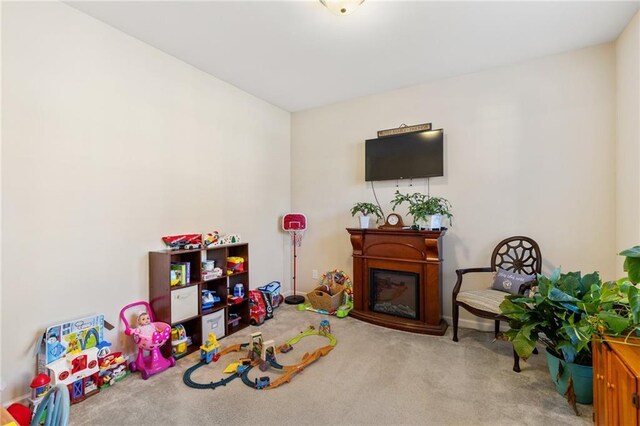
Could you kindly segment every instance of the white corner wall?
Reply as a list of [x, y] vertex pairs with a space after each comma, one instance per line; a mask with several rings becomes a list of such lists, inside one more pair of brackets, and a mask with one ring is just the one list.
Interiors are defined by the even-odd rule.
[[[616, 127], [617, 133], [616, 158], [616, 252], [640, 244], [640, 87], [640, 12], [638, 12], [627, 26], [616, 42], [616, 71], [617, 115]], [[617, 268], [618, 276], [624, 276], [622, 268], [623, 258], [618, 256]]]
[[[299, 286], [306, 291], [314, 286], [311, 271], [340, 268], [352, 273], [351, 245], [345, 227], [357, 227], [357, 219], [350, 217], [349, 209], [356, 201], [374, 201], [369, 184], [364, 182], [364, 140], [376, 137], [376, 130], [431, 121], [435, 128], [445, 128], [445, 177], [430, 179], [430, 194], [446, 197], [453, 203], [454, 225], [444, 238], [444, 264], [443, 301], [445, 317], [451, 314], [451, 294], [457, 268], [488, 266], [491, 251], [497, 242], [508, 236], [521, 234], [533, 237], [542, 246], [544, 272], [561, 265], [564, 270], [600, 271], [605, 278], [614, 278], [615, 224], [615, 49], [613, 44], [605, 44], [512, 66], [499, 68], [358, 99], [292, 114], [292, 209], [308, 214], [309, 226], [299, 257]], [[396, 181], [376, 182], [378, 197], [386, 213], [391, 212], [390, 201], [396, 188]], [[422, 180], [397, 184], [400, 191], [426, 191], [426, 181]], [[475, 318], [464, 315], [463, 324], [476, 326]], [[471, 282], [471, 287], [487, 285], [488, 276], [484, 282]]]
[[[289, 240], [279, 230], [279, 216], [290, 209], [290, 114], [239, 90], [59, 2], [2, 2], [2, 265], [2, 381], [7, 387], [1, 401], [8, 401], [26, 393], [36, 365], [30, 347], [46, 326], [93, 313], [104, 313], [108, 321], [118, 325], [118, 311], [127, 303], [148, 298], [148, 250], [162, 249], [161, 236], [178, 233], [215, 231], [239, 233], [251, 246], [251, 287], [285, 278]], [[110, 340], [122, 343], [120, 326], [108, 335]]]
[[[2, 237], [2, 215], [1, 202], [0, 204], [0, 321], [2, 320], [1, 316], [2, 308], [2, 243], [1, 245]], [[0, 189], [2, 184], [2, 130], [3, 113], [2, 104], [2, 84], [0, 84]], [[2, 336], [2, 327], [0, 323], [0, 403], [3, 401], [2, 396], [4, 392], [5, 382], [2, 373], [2, 355], [3, 351]], [[0, 59], [2, 56], [2, 31], [0, 28]], [[0, 3], [0, 23], [2, 23], [2, 14], [3, 8]], [[0, 67], [0, 82], [2, 82], [2, 65]], [[0, 190], [0, 200], [2, 195]], [[0, 60], [0, 65], [1, 65], [1, 59]]]

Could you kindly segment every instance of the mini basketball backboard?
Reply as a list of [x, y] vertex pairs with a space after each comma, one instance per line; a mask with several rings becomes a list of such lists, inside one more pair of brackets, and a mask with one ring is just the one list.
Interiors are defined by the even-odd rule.
[[291, 236], [293, 248], [293, 295], [285, 297], [285, 303], [290, 304], [296, 304], [304, 303], [305, 299], [304, 296], [297, 295], [296, 290], [296, 258], [297, 260], [296, 248], [301, 246], [303, 236], [307, 226], [306, 216], [301, 213], [288, 213], [283, 216], [282, 221], [282, 229], [288, 232]]
[[301, 213], [288, 213], [283, 216], [282, 223], [282, 229], [285, 231], [302, 231], [306, 230], [307, 221], [305, 215]]

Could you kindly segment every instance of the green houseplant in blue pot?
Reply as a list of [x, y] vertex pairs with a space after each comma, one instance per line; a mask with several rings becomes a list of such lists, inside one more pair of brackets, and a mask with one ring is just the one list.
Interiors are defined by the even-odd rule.
[[538, 275], [538, 285], [527, 296], [515, 295], [508, 295], [500, 306], [502, 313], [509, 318], [510, 330], [504, 333], [507, 339], [512, 341], [515, 350], [522, 359], [526, 360], [533, 352], [538, 341], [545, 345], [550, 374], [558, 392], [565, 395], [576, 411], [575, 402], [591, 404], [593, 400], [592, 377], [592, 361], [590, 343], [595, 333], [595, 327], [585, 309], [598, 309], [599, 301], [594, 299], [594, 295], [601, 288], [602, 284], [599, 274], [595, 272], [584, 276], [579, 272], [562, 273], [558, 267], [549, 277]]
[[578, 272], [562, 274], [558, 268], [548, 277], [538, 275], [538, 287], [527, 296], [508, 295], [500, 307], [504, 315], [510, 318], [511, 329], [504, 334], [512, 343], [519, 356], [526, 360], [531, 354], [537, 342], [542, 342], [547, 348], [547, 357], [551, 377], [558, 391], [566, 396], [576, 412], [575, 402], [592, 403], [592, 373], [591, 342], [595, 339], [601, 339], [605, 336], [624, 337], [627, 344], [636, 345], [638, 340], [628, 340], [629, 337], [640, 337], [640, 245], [620, 252], [625, 258], [624, 269], [629, 275], [616, 281], [602, 282], [597, 272], [583, 276]]

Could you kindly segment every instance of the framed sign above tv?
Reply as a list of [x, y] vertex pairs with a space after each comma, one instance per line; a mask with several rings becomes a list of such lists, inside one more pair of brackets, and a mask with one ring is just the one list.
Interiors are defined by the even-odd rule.
[[365, 181], [394, 180], [398, 179], [435, 177], [444, 175], [443, 157], [444, 129], [417, 132], [366, 140], [365, 147]]

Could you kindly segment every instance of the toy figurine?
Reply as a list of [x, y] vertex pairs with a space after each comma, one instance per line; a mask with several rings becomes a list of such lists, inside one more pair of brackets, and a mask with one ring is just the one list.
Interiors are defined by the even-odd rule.
[[36, 411], [45, 394], [49, 391], [51, 382], [50, 377], [46, 374], [41, 373], [36, 376], [32, 381], [30, 385], [32, 391], [30, 401], [30, 408], [32, 412]]
[[220, 345], [219, 344], [214, 333], [210, 332], [208, 335], [208, 339], [200, 347], [200, 359], [206, 363], [217, 362], [220, 357], [219, 350]]

